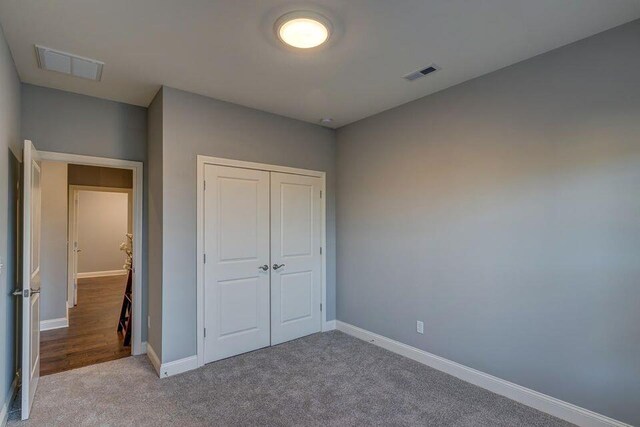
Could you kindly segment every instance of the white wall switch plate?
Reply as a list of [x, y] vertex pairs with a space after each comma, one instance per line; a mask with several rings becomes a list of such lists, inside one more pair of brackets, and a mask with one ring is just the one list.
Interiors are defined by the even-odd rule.
[[424, 323], [421, 321], [417, 321], [417, 325], [416, 327], [417, 333], [424, 334]]

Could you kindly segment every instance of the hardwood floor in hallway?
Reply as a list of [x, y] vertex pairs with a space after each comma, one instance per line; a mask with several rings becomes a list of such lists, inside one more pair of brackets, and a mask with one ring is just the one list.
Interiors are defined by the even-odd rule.
[[69, 310], [69, 327], [41, 332], [41, 342], [40, 351], [41, 359], [40, 372], [42, 376], [90, 365], [126, 357], [131, 354], [131, 347], [123, 347], [123, 336], [117, 332], [117, 328], [127, 277], [126, 275], [116, 276], [78, 279], [78, 302], [77, 306]]

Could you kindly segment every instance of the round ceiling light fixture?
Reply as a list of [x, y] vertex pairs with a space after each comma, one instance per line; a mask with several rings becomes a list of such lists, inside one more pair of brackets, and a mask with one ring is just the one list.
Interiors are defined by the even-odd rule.
[[332, 28], [331, 24], [327, 18], [317, 13], [308, 11], [296, 11], [285, 14], [276, 21], [275, 30], [277, 37], [284, 43], [295, 48], [302, 49], [310, 49], [324, 44], [330, 37]]

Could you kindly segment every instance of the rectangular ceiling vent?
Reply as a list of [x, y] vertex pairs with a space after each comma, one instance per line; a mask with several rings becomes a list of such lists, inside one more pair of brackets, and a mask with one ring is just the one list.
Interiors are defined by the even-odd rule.
[[412, 72], [402, 77], [409, 81], [413, 81], [440, 70], [440, 69], [441, 68], [434, 64], [431, 64], [431, 65], [423, 69]]
[[96, 60], [82, 57], [42, 46], [35, 45], [39, 67], [46, 70], [54, 71], [78, 77], [97, 81], [101, 80], [104, 63]]

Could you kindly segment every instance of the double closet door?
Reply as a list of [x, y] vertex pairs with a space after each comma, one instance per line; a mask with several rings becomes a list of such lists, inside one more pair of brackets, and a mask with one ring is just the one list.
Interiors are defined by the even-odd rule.
[[205, 329], [204, 350], [206, 363], [298, 338], [321, 331], [321, 179], [316, 177], [205, 164], [204, 171], [206, 186], [204, 194], [204, 247], [206, 260], [204, 267]]

